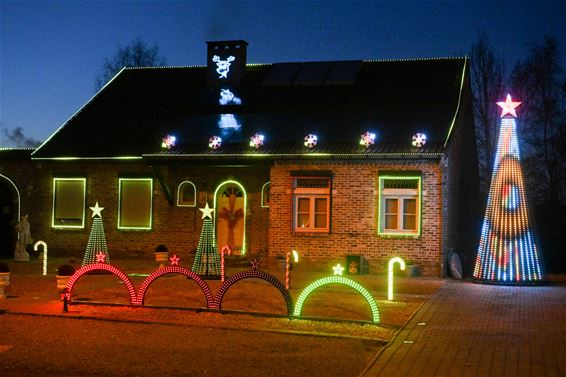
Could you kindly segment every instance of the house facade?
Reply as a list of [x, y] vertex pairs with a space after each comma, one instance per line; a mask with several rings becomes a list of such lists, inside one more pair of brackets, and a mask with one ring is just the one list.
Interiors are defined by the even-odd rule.
[[22, 213], [28, 213], [34, 239], [47, 241], [50, 252], [82, 257], [92, 224], [89, 207], [100, 203], [110, 257], [142, 257], [151, 255], [157, 245], [163, 244], [179, 255], [191, 255], [197, 248], [202, 222], [200, 209], [207, 204], [215, 209], [215, 231], [219, 248], [227, 246], [236, 253], [272, 257], [286, 254], [291, 248], [299, 251], [302, 257], [315, 263], [342, 261], [346, 255], [364, 255], [372, 271], [380, 271], [391, 256], [399, 256], [418, 265], [426, 276], [443, 276], [446, 251], [457, 251], [465, 261], [475, 252], [481, 211], [477, 202], [478, 175], [467, 58], [452, 58], [387, 61], [344, 61], [281, 63], [254, 65], [246, 63], [247, 45], [245, 41], [208, 42], [207, 66], [191, 67], [125, 68], [35, 151], [0, 151], [0, 187], [5, 198], [5, 217], [13, 223]]

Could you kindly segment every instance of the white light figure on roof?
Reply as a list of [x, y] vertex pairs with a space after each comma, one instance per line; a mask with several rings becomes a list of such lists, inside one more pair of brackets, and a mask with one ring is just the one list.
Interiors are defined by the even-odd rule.
[[365, 132], [365, 133], [361, 135], [361, 137], [360, 144], [365, 146], [366, 148], [374, 144], [375, 142], [376, 135], [375, 134], [368, 131]]
[[220, 92], [219, 104], [222, 105], [240, 105], [241, 103], [241, 99], [237, 97], [228, 89], [221, 89]]
[[224, 78], [227, 79], [227, 74], [229, 73], [231, 62], [235, 60], [235, 56], [230, 56], [225, 60], [221, 60], [221, 59], [218, 55], [214, 55], [212, 59], [212, 61], [216, 63], [217, 67], [216, 72], [220, 75], [219, 77], [220, 79]]
[[412, 136], [412, 145], [415, 147], [419, 148], [423, 147], [426, 143], [427, 138], [426, 134], [422, 133], [416, 133], [416, 134]]
[[221, 147], [222, 140], [220, 137], [216, 136], [211, 136], [213, 137], [209, 138], [209, 148], [211, 148], [214, 150], [215, 150]]
[[252, 147], [254, 147], [257, 149], [259, 149], [259, 147], [264, 145], [264, 135], [256, 133], [254, 136], [250, 137], [250, 141], [249, 145]]
[[162, 148], [166, 148], [168, 150], [175, 146], [176, 141], [176, 137], [171, 135], [166, 135], [162, 140]]
[[318, 139], [316, 135], [314, 134], [308, 134], [304, 139], [304, 145], [308, 148], [314, 148], [317, 144]]
[[241, 124], [239, 124], [234, 114], [221, 114], [219, 119], [218, 122], [218, 127], [221, 129], [230, 129], [237, 130], [241, 128]]

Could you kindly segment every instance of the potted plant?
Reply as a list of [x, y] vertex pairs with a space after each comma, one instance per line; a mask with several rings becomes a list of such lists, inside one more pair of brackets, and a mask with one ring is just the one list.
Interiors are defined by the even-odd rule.
[[6, 263], [2, 262], [0, 262], [0, 298], [4, 298], [4, 288], [8, 286], [10, 283], [10, 271], [9, 267]]
[[68, 282], [70, 278], [75, 272], [75, 267], [69, 264], [64, 264], [60, 266], [59, 266], [57, 270], [57, 277], [56, 275], [57, 283], [57, 289], [59, 293], [64, 289]]
[[168, 251], [167, 247], [163, 244], [159, 244], [155, 249], [154, 256], [155, 254], [155, 260], [158, 264], [159, 262], [159, 267], [163, 267], [166, 262], [167, 264], [168, 260]]

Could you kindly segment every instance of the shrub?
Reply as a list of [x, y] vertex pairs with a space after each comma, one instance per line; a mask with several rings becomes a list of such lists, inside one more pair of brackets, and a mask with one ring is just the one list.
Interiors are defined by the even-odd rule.
[[5, 263], [4, 262], [0, 262], [0, 273], [10, 272], [9, 266]]
[[72, 265], [68, 264], [64, 264], [60, 266], [59, 266], [57, 270], [57, 275], [62, 276], [70, 276], [74, 274], [75, 273], [75, 269]]

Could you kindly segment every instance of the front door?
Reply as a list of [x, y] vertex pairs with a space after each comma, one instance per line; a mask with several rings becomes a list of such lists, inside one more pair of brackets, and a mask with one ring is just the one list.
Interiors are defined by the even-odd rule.
[[217, 243], [219, 250], [228, 245], [235, 254], [245, 254], [245, 218], [246, 214], [245, 193], [242, 186], [234, 182], [235, 183], [229, 183], [219, 187], [217, 191], [216, 204], [216, 231]]

